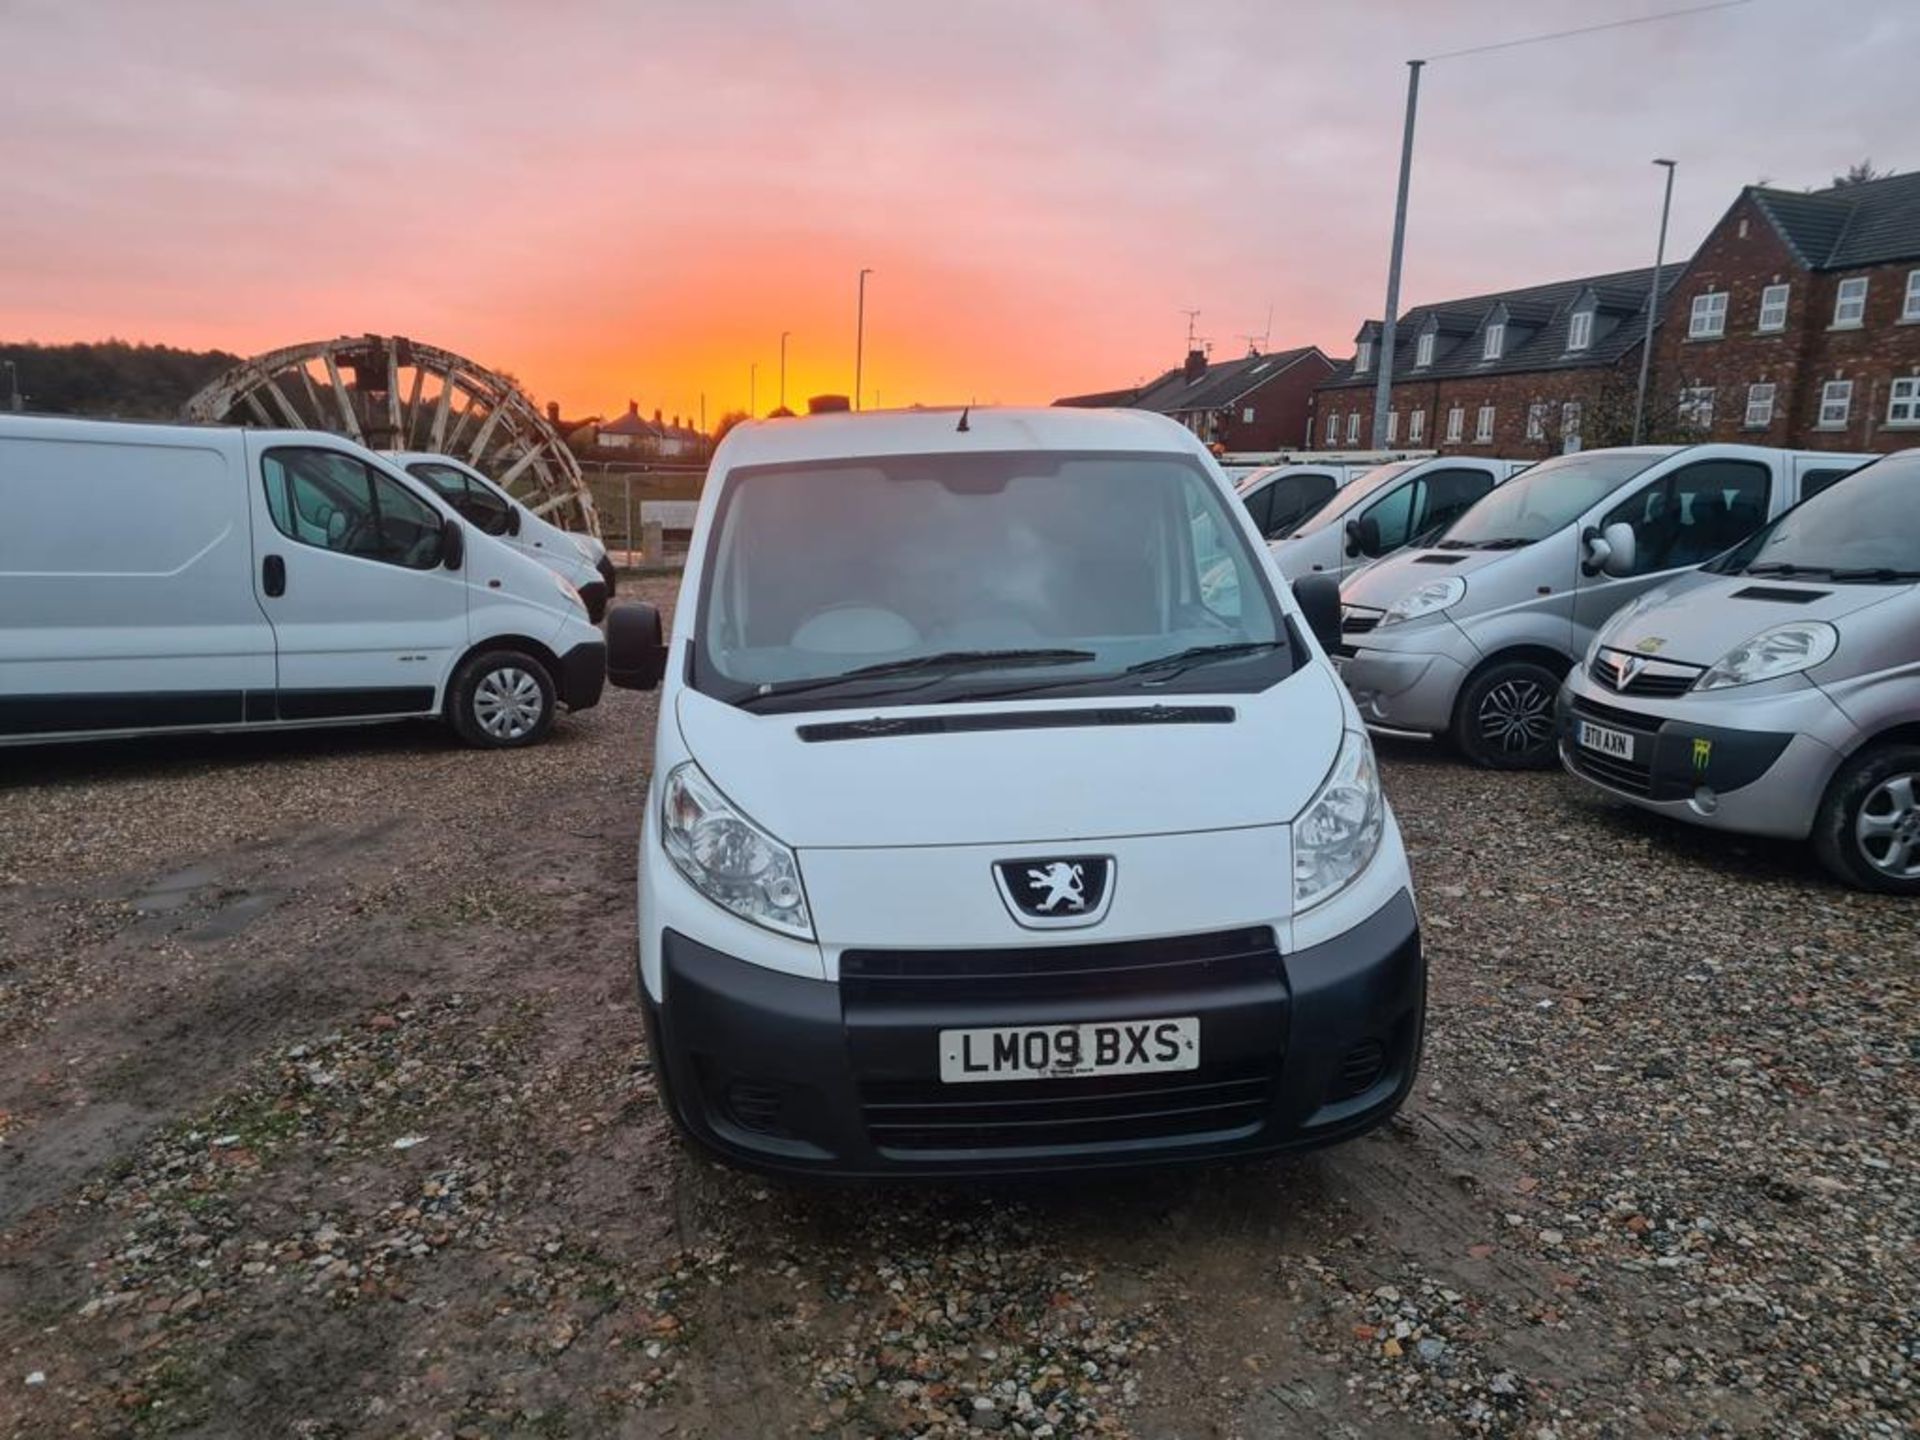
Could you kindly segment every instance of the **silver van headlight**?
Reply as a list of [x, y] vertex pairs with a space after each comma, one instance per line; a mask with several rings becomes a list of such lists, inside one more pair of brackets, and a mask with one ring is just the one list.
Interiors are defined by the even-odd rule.
[[761, 829], [731, 805], [693, 761], [688, 760], [669, 773], [662, 790], [661, 841], [668, 858], [695, 889], [745, 920], [796, 938], [812, 941], [814, 933], [794, 851]]
[[1838, 633], [1832, 625], [1822, 621], [1797, 621], [1770, 627], [1728, 652], [1696, 682], [1695, 689], [1703, 692], [1761, 682], [1815, 667], [1833, 655], [1838, 647]]
[[1383, 627], [1439, 613], [1459, 603], [1466, 593], [1466, 581], [1458, 577], [1444, 577], [1423, 584], [1405, 594], [1388, 607], [1379, 623]]
[[1318, 792], [1292, 824], [1292, 842], [1295, 914], [1331, 898], [1363, 872], [1378, 850], [1384, 828], [1384, 803], [1370, 742], [1363, 732], [1346, 731], [1331, 771]]

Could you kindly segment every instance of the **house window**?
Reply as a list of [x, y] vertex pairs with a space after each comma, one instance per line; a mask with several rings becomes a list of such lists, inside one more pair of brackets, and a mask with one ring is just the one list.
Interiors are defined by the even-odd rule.
[[1484, 336], [1483, 351], [1483, 359], [1489, 361], [1500, 359], [1503, 354], [1505, 325], [1502, 321], [1487, 325]]
[[1325, 419], [1323, 444], [1325, 448], [1333, 448], [1337, 445], [1338, 437], [1338, 416], [1330, 412]]
[[1398, 410], [1390, 410], [1387, 417], [1385, 443], [1390, 447], [1397, 443], [1398, 425]]
[[1838, 286], [1832, 324], [1832, 328], [1856, 328], [1862, 326], [1869, 285], [1868, 277], [1852, 277], [1841, 281]]
[[1696, 430], [1705, 431], [1712, 427], [1715, 387], [1695, 386], [1682, 388], [1677, 416], [1682, 424]]
[[1913, 270], [1907, 275], [1901, 319], [1905, 321], [1920, 322], [1920, 270]]
[[1415, 363], [1416, 367], [1423, 367], [1432, 364], [1434, 352], [1434, 332], [1429, 331], [1421, 334], [1417, 339], [1416, 348]]
[[1463, 434], [1464, 420], [1464, 408], [1458, 405], [1449, 408], [1447, 420], [1446, 439], [1448, 443], [1456, 443], [1460, 441]]
[[1536, 401], [1529, 404], [1526, 425], [1526, 438], [1531, 441], [1544, 441], [1548, 414], [1548, 406], [1546, 402]]
[[1349, 447], [1355, 446], [1358, 442], [1361, 417], [1359, 411], [1349, 412], [1347, 420], [1346, 435], [1346, 442]]
[[1360, 341], [1357, 346], [1355, 360], [1353, 369], [1355, 373], [1364, 373], [1370, 368], [1372, 341]]
[[1424, 408], [1411, 412], [1409, 423], [1409, 432], [1408, 436], [1410, 445], [1418, 445], [1424, 440], [1425, 414]]
[[1564, 437], [1577, 439], [1580, 433], [1581, 419], [1581, 406], [1579, 402], [1563, 402], [1561, 409], [1561, 430]]
[[1249, 406], [1242, 409], [1241, 420], [1243, 424], [1250, 424], [1254, 423], [1255, 417], [1255, 412], [1254, 407]]
[[1777, 332], [1783, 330], [1786, 325], [1790, 286], [1786, 284], [1774, 284], [1763, 288], [1757, 329], [1762, 332]]
[[1493, 437], [1495, 414], [1495, 407], [1491, 405], [1483, 405], [1478, 409], [1476, 428], [1476, 443], [1489, 443]]
[[1744, 425], [1747, 429], [1766, 429], [1772, 421], [1776, 387], [1773, 383], [1755, 383], [1748, 386]]
[[1852, 387], [1852, 382], [1847, 380], [1827, 381], [1823, 386], [1817, 427], [1824, 429], [1844, 428], [1848, 422]]
[[1692, 339], [1721, 337], [1724, 333], [1728, 299], [1728, 292], [1710, 292], [1693, 297], [1687, 337]]
[[1911, 376], [1892, 380], [1887, 420], [1888, 425], [1909, 426], [1920, 425], [1920, 376]]
[[1570, 315], [1567, 348], [1569, 352], [1583, 351], [1589, 348], [1591, 341], [1593, 314], [1592, 310], [1579, 310]]

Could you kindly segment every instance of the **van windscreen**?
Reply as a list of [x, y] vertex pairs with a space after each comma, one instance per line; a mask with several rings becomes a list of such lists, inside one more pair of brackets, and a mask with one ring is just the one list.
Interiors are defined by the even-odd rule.
[[1450, 549], [1502, 548], [1535, 542], [1557, 532], [1664, 456], [1642, 452], [1594, 452], [1556, 457], [1540, 462], [1478, 500], [1447, 529], [1437, 548]]
[[725, 476], [702, 567], [694, 685], [705, 693], [761, 711], [865, 703], [881, 697], [914, 704], [1019, 693], [1130, 693], [1142, 690], [1256, 690], [1287, 674], [1292, 662], [1282, 615], [1225, 494], [1197, 463], [1175, 454], [1040, 452], [863, 457], [741, 469]]
[[1920, 579], [1920, 451], [1886, 457], [1850, 474], [1778, 518], [1710, 567], [1722, 573], [1788, 577], [1799, 574], [1837, 583], [1905, 583]]

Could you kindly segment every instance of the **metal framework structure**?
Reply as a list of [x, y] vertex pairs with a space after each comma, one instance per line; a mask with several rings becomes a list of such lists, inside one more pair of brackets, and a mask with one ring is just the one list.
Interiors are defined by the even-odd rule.
[[213, 380], [185, 404], [182, 417], [192, 422], [326, 430], [382, 451], [424, 450], [450, 454], [474, 466], [548, 521], [598, 536], [601, 530], [590, 488], [565, 441], [513, 379], [452, 352], [403, 337], [367, 334], [298, 344], [253, 357]]

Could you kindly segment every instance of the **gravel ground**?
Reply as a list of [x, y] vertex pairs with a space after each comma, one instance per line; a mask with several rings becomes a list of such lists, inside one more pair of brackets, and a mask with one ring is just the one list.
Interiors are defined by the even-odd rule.
[[1411, 745], [1384, 750], [1386, 776], [1418, 873], [1433, 971], [1429, 1048], [1418, 1092], [1395, 1123], [1359, 1143], [1283, 1162], [1086, 1183], [906, 1190], [787, 1187], [726, 1170], [673, 1141], [659, 1112], [631, 988], [631, 867], [653, 702], [617, 692], [533, 752], [473, 755], [425, 728], [0, 753], [0, 1432], [25, 1435], [654, 1435], [1369, 1436], [1898, 1435], [1915, 1428], [1920, 1199], [1915, 1190], [1917, 908], [1834, 889], [1801, 851], [1686, 832], [1586, 798], [1558, 776], [1488, 777]]

